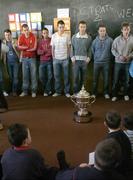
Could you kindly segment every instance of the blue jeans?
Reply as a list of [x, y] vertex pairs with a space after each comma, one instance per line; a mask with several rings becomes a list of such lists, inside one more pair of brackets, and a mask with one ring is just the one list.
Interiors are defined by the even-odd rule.
[[69, 75], [69, 60], [67, 59], [62, 60], [54, 59], [53, 62], [54, 75], [55, 81], [55, 92], [61, 94], [62, 90], [61, 81], [62, 74], [62, 70], [63, 70], [64, 78], [64, 89], [65, 95], [67, 92], [68, 94], [70, 90]]
[[48, 94], [50, 92], [52, 88], [51, 86], [53, 74], [52, 73], [52, 60], [44, 62], [40, 62], [39, 71], [39, 78], [43, 86], [44, 92]]
[[14, 94], [14, 91], [16, 94], [18, 87], [18, 75], [19, 67], [19, 63], [15, 62], [17, 63], [9, 63], [7, 64], [8, 68], [9, 76], [11, 83], [11, 90]]
[[87, 71], [88, 63], [85, 62], [87, 61], [76, 60], [74, 64], [73, 65], [73, 71], [74, 81], [73, 79], [74, 83], [73, 87], [74, 89], [74, 93], [75, 93], [79, 92], [83, 84], [84, 85], [86, 82]]
[[36, 68], [37, 70], [36, 65], [36, 59], [34, 58], [22, 58], [22, 67], [23, 83], [23, 92], [28, 93], [29, 86], [30, 84], [30, 79], [31, 81], [31, 89], [33, 93], [36, 93], [37, 89], [37, 79]]
[[124, 83], [123, 81], [124, 89], [124, 96], [127, 95], [128, 95], [129, 83], [130, 76], [129, 75], [129, 65], [130, 65], [129, 63], [125, 64], [121, 63], [115, 63], [114, 72], [114, 77], [113, 81], [112, 94], [113, 97], [117, 97], [119, 87], [120, 73], [121, 73], [121, 71], [124, 76]]
[[93, 76], [93, 88], [92, 93], [95, 95], [97, 95], [98, 82], [100, 75], [101, 71], [102, 73], [104, 84], [104, 95], [107, 94], [109, 94], [109, 67], [110, 67], [109, 63], [94, 63]]

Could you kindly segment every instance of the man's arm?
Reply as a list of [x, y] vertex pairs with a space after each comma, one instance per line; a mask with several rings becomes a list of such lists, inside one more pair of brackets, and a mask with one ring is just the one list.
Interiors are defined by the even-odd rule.
[[21, 41], [23, 41], [21, 39], [21, 35], [18, 39], [18, 49], [21, 50], [27, 50], [28, 48], [28, 46], [24, 46]]
[[38, 37], [34, 36], [35, 40], [34, 45], [34, 47], [30, 49], [29, 50], [29, 47], [27, 51], [31, 52], [36, 50], [37, 48], [37, 38]]

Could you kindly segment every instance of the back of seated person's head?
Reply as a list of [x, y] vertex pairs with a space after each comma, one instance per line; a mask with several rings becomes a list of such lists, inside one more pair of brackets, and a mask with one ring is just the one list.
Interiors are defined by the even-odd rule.
[[120, 128], [121, 124], [121, 117], [119, 113], [115, 111], [109, 111], [111, 112], [107, 112], [105, 118], [105, 124], [108, 128], [112, 129], [116, 129]]
[[23, 145], [27, 145], [31, 143], [31, 139], [29, 130], [25, 125], [16, 123], [17, 124], [12, 124], [8, 129], [7, 131], [8, 139], [11, 145], [18, 147]]
[[123, 120], [123, 125], [126, 129], [131, 130], [133, 130], [133, 112], [128, 112], [124, 115]]
[[116, 140], [112, 138], [108, 139], [106, 139], [102, 141], [96, 146], [95, 155], [95, 166], [99, 168], [104, 171], [106, 171], [117, 168], [117, 167], [119, 164], [121, 157], [121, 148], [117, 141]]

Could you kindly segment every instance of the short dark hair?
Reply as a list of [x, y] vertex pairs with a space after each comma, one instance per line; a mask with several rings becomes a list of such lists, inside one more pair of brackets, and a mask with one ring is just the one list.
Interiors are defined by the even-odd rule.
[[123, 124], [125, 128], [129, 130], [133, 130], [133, 112], [128, 112], [124, 115], [123, 120]]
[[60, 25], [65, 25], [65, 24], [63, 20], [59, 20], [57, 23], [57, 27], [60, 23]]
[[83, 24], [87, 25], [86, 21], [81, 20], [80, 22], [79, 20], [79, 25], [82, 24]]
[[6, 29], [5, 28], [4, 33], [10, 33], [11, 34], [12, 33], [10, 29]]
[[27, 24], [23, 24], [22, 27], [23, 28], [29, 28]]
[[130, 25], [130, 23], [128, 22], [122, 22], [121, 25], [121, 29], [124, 27], [129, 27]]
[[105, 121], [108, 127], [112, 129], [116, 129], [120, 127], [121, 123], [121, 117], [119, 113], [115, 111], [109, 111], [111, 112], [107, 112], [105, 117]]
[[9, 141], [11, 144], [12, 145], [16, 146], [17, 147], [21, 146], [26, 138], [28, 137], [28, 129], [25, 125], [16, 123], [14, 124], [13, 124], [8, 128], [7, 133]]
[[49, 31], [46, 27], [42, 29], [42, 31], [47, 30], [45, 31]]
[[106, 139], [102, 141], [96, 146], [95, 155], [95, 162], [97, 166], [101, 169], [105, 171], [110, 169], [115, 168], [119, 165], [121, 157], [121, 148], [117, 141], [115, 139], [111, 138], [107, 139]]
[[102, 28], [106, 28], [106, 25], [104, 24], [99, 24], [98, 27], [98, 29]]

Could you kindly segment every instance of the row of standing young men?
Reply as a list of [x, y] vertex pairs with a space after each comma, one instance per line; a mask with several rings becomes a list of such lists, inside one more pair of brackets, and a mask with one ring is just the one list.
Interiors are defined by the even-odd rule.
[[[133, 37], [130, 33], [130, 24], [126, 22], [122, 23], [121, 30], [122, 34], [118, 36], [115, 40], [108, 36], [106, 28], [103, 24], [99, 26], [98, 30], [98, 34], [96, 38], [92, 41], [91, 36], [86, 32], [87, 26], [86, 21], [79, 21], [79, 32], [74, 35], [71, 41], [68, 34], [66, 34], [64, 30], [66, 24], [61, 20], [57, 22], [58, 31], [52, 35], [52, 38], [49, 37], [48, 29], [44, 28], [42, 31], [42, 37], [37, 43], [37, 38], [33, 33], [29, 31], [29, 28], [27, 24], [22, 24], [22, 33], [18, 39], [18, 42], [12, 39], [11, 31], [7, 28], [4, 32], [5, 37], [3, 41], [1, 46], [2, 52], [2, 59], [7, 68], [5, 69], [7, 70], [11, 81], [12, 87], [12, 92], [14, 96], [17, 95], [18, 83], [19, 62], [22, 61], [22, 93], [19, 95], [22, 97], [27, 96], [30, 84], [30, 78], [31, 80], [31, 91], [32, 97], [36, 97], [37, 89], [37, 77], [36, 73], [37, 69], [36, 62], [36, 54], [40, 55], [39, 78], [42, 84], [44, 91], [44, 96], [52, 95], [52, 86], [51, 82], [54, 74], [54, 83], [55, 92], [52, 96], [56, 97], [62, 94], [62, 84], [61, 80], [62, 72], [63, 69], [64, 81], [64, 93], [66, 97], [70, 97], [69, 65], [69, 57], [71, 57], [73, 72], [73, 93], [77, 94], [81, 88], [82, 85], [86, 83], [87, 72], [88, 70], [88, 65], [93, 55], [94, 62], [93, 75], [93, 85], [92, 94], [97, 97], [98, 81], [100, 73], [102, 71], [104, 82], [104, 95], [105, 99], [110, 99], [109, 90], [109, 84], [110, 66], [112, 59], [113, 54], [115, 58], [114, 73], [112, 91], [112, 102], [117, 100], [119, 84], [120, 74], [121, 70], [122, 71], [125, 83], [123, 83], [124, 87], [124, 100], [127, 101], [129, 100], [129, 96], [128, 92], [130, 75], [129, 74], [129, 67], [133, 57]], [[2, 72], [0, 69], [0, 82], [2, 87], [3, 83], [2, 76]], [[5, 96], [7, 94], [4, 92]]]

